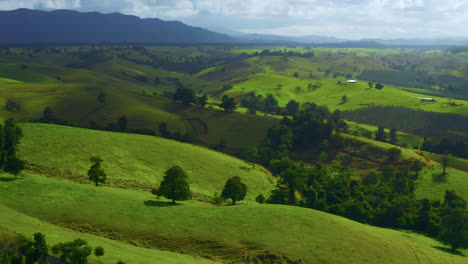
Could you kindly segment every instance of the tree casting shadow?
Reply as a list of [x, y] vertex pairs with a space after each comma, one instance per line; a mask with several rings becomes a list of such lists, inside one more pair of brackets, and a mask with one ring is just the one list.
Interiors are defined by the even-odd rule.
[[453, 250], [450, 248], [438, 246], [433, 246], [433, 248], [435, 248], [439, 250], [450, 254], [462, 256], [466, 256], [465, 255], [457, 250]]
[[146, 206], [163, 207], [176, 206], [181, 205], [181, 204], [169, 202], [160, 201], [150, 200], [146, 200], [148, 201], [144, 201], [144, 203]]
[[[0, 177], [0, 182], [11, 182], [16, 180], [12, 177]], [[17, 180], [21, 179], [19, 178], [15, 179]]]

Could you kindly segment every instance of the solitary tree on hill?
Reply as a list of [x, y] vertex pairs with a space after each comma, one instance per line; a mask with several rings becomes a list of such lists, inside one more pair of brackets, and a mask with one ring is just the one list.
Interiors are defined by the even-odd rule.
[[369, 88], [373, 88], [374, 86], [373, 82], [368, 82], [368, 84]]
[[104, 255], [104, 249], [100, 246], [96, 247], [94, 250], [94, 254], [98, 259], [99, 263], [101, 263], [100, 261], [100, 257]]
[[396, 129], [391, 129], [389, 133], [390, 143], [395, 144], [397, 144], [398, 139], [397, 138], [397, 133]]
[[97, 157], [93, 157], [89, 160], [94, 163], [93, 164], [88, 171], [87, 174], [89, 176], [89, 180], [95, 183], [96, 187], [97, 186], [101, 183], [105, 183], [106, 181], [107, 176], [103, 169], [101, 169], [101, 162], [103, 162], [102, 158]]
[[450, 156], [448, 155], [444, 155], [446, 156], [442, 156], [440, 162], [442, 166], [443, 170], [443, 171], [442, 175], [446, 176], [446, 169], [448, 165], [450, 162]]
[[126, 131], [128, 126], [128, 121], [126, 117], [126, 115], [125, 117], [124, 115], [119, 118], [118, 123], [120, 131]]
[[234, 206], [236, 203], [236, 201], [240, 201], [244, 199], [246, 195], [247, 190], [247, 186], [241, 181], [240, 177], [236, 176], [233, 177], [229, 179], [228, 179], [225, 185], [221, 195], [224, 199], [231, 199]]
[[385, 131], [383, 127], [379, 127], [378, 130], [375, 135], [375, 139], [378, 141], [386, 141], [386, 135]]
[[343, 95], [342, 98], [342, 102], [340, 103], [345, 104], [348, 100], [348, 99], [346, 95]]
[[380, 83], [376, 83], [375, 86], [376, 89], [381, 90], [384, 88], [384, 85]]
[[181, 167], [176, 165], [168, 169], [165, 173], [165, 175], [158, 189], [153, 189], [152, 193], [158, 196], [163, 196], [169, 199], [172, 199], [172, 203], [175, 203], [176, 200], [186, 200], [190, 198], [191, 194], [189, 184], [187, 181], [187, 175]]

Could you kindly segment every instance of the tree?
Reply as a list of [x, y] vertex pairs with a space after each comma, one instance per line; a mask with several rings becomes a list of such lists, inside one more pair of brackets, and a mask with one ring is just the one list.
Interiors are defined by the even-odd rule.
[[381, 90], [384, 88], [384, 85], [380, 83], [376, 83], [375, 86], [376, 89]]
[[440, 164], [442, 165], [443, 171], [442, 175], [445, 176], [446, 174], [446, 169], [450, 162], [450, 156], [446, 155], [441, 157]]
[[87, 258], [92, 252], [92, 248], [88, 245], [86, 241], [81, 239], [77, 239], [72, 242], [61, 243], [57, 244], [52, 247], [52, 251], [55, 255], [59, 255], [62, 263], [73, 264], [84, 264], [88, 263]]
[[394, 147], [389, 149], [388, 148], [386, 155], [387, 153], [387, 160], [390, 162], [397, 162], [399, 159], [401, 155], [401, 150], [398, 148]]
[[298, 166], [297, 164], [293, 164], [293, 165], [283, 172], [280, 176], [283, 182], [287, 185], [288, 189], [288, 202], [291, 206], [296, 204], [296, 200], [295, 193], [297, 189], [300, 189], [304, 187], [307, 179], [307, 174], [302, 167]]
[[198, 97], [198, 103], [203, 109], [207, 103], [207, 100], [208, 98], [206, 94], [201, 95], [203, 96]]
[[16, 179], [18, 174], [25, 168], [25, 162], [15, 156], [8, 156], [7, 159], [4, 171], [8, 173], [10, 173], [15, 176], [15, 180]]
[[236, 176], [233, 177], [229, 179], [228, 179], [225, 185], [221, 195], [224, 199], [231, 199], [234, 206], [236, 203], [236, 201], [240, 201], [244, 199], [246, 195], [247, 190], [247, 186], [241, 181], [240, 177]]
[[274, 113], [278, 105], [278, 101], [276, 100], [272, 94], [268, 94], [264, 101], [264, 108], [263, 110], [267, 113]]
[[294, 100], [290, 100], [286, 106], [286, 111], [289, 116], [294, 116], [297, 112], [299, 109], [300, 104]]
[[226, 95], [225, 94], [222, 98], [222, 102], [220, 106], [220, 107], [224, 109], [224, 110], [229, 112], [234, 110], [236, 107], [236, 103], [234, 98], [230, 98]]
[[170, 132], [169, 132], [167, 123], [163, 122], [161, 122], [159, 126], [159, 130], [162, 137], [166, 138], [170, 138], [171, 136]]
[[369, 88], [373, 88], [374, 86], [373, 82], [368, 82], [368, 86]]
[[56, 120], [56, 118], [51, 108], [50, 107], [46, 107], [43, 112], [43, 116], [40, 120], [41, 123], [46, 123], [53, 124]]
[[126, 131], [127, 129], [128, 123], [128, 119], [127, 121], [126, 115], [125, 117], [124, 115], [119, 118], [118, 123], [120, 131]]
[[299, 76], [298, 72], [294, 72], [293, 76], [296, 78], [299, 78]]
[[417, 178], [419, 173], [422, 169], [423, 168], [422, 163], [420, 160], [415, 160], [415, 162], [414, 160], [410, 166], [410, 170], [414, 172], [415, 174], [415, 178]]
[[377, 184], [378, 182], [378, 176], [376, 172], [372, 171], [363, 176], [362, 181], [363, 184], [368, 186]]
[[89, 176], [89, 180], [95, 183], [96, 187], [97, 186], [101, 183], [105, 183], [106, 181], [107, 176], [103, 169], [101, 169], [101, 162], [103, 162], [102, 158], [97, 157], [93, 157], [89, 160], [94, 163], [93, 164], [88, 171], [87, 174]]
[[100, 257], [104, 255], [104, 249], [100, 246], [99, 246], [94, 249], [94, 254], [97, 258], [98, 256], [98, 260], [100, 264], [101, 263], [100, 261]]
[[468, 224], [466, 212], [463, 210], [452, 210], [449, 214], [442, 218], [440, 228], [439, 239], [443, 244], [450, 245], [455, 252], [457, 248], [468, 249], [468, 239], [467, 222]]
[[187, 175], [181, 167], [176, 165], [166, 170], [165, 175], [162, 182], [157, 190], [153, 190], [152, 193], [157, 193], [161, 196], [163, 196], [169, 199], [172, 199], [172, 203], [175, 203], [176, 200], [186, 200], [190, 198], [191, 194], [189, 184], [187, 181]]
[[378, 141], [386, 141], [386, 135], [385, 131], [383, 127], [378, 127], [378, 130], [375, 135], [375, 139]]
[[194, 89], [184, 87], [181, 85], [180, 84], [178, 88], [177, 86], [176, 92], [173, 96], [173, 99], [177, 101], [181, 101], [184, 103], [182, 104], [188, 105], [191, 103], [195, 102], [195, 94], [193, 90]]
[[256, 198], [256, 202], [259, 203], [263, 204], [264, 202], [265, 204], [266, 199], [263, 194], [259, 194]]
[[97, 97], [97, 101], [101, 104], [104, 104], [106, 99], [106, 93], [102, 92], [100, 92]]
[[44, 264], [48, 263], [48, 247], [45, 239], [45, 235], [41, 233], [34, 233], [34, 241], [29, 240], [31, 239], [24, 238], [24, 240], [19, 248], [19, 252], [26, 258], [25, 264], [33, 263], [37, 263]]
[[390, 143], [395, 144], [397, 144], [398, 139], [397, 138], [397, 133], [396, 129], [391, 129], [389, 133]]
[[345, 104], [348, 100], [348, 99], [346, 95], [343, 95], [342, 98], [342, 102], [340, 103]]

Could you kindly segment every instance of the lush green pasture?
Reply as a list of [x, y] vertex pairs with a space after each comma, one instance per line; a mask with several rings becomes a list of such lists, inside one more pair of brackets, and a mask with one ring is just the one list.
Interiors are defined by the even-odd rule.
[[[45, 221], [114, 237], [140, 244], [189, 253], [193, 255], [205, 254], [223, 259], [230, 258], [239, 259], [243, 251], [253, 255], [266, 250], [295, 259], [301, 258], [307, 263], [325, 262], [330, 263], [439, 263], [466, 263], [466, 257], [448, 254], [437, 248], [442, 246], [436, 241], [420, 235], [363, 225], [347, 219], [309, 209], [276, 205], [265, 205], [250, 203], [237, 206], [213, 206], [193, 201], [183, 202], [175, 206], [169, 206], [165, 200], [155, 200], [153, 196], [147, 192], [77, 184], [41, 177], [26, 173], [25, 178], [12, 182], [0, 181], [0, 201], [8, 207], [36, 218], [35, 222]], [[18, 222], [16, 216], [0, 220], [4, 226]], [[18, 230], [25, 227], [14, 224]]]
[[[228, 146], [234, 149], [245, 148], [252, 148], [265, 138], [268, 128], [279, 121], [274, 118], [266, 118], [237, 113], [226, 113], [212, 109], [201, 109], [196, 106], [185, 106], [160, 96], [154, 96], [110, 87], [71, 83], [39, 84], [22, 83], [4, 84], [0, 83], [0, 105], [4, 105], [6, 101], [10, 99], [20, 104], [21, 108], [19, 112], [11, 113], [0, 107], [0, 117], [3, 119], [12, 117], [21, 122], [26, 122], [41, 117], [44, 109], [49, 106], [59, 118], [75, 122], [81, 126], [88, 127], [91, 120], [95, 121], [101, 128], [105, 128], [110, 122], [115, 122], [123, 115], [127, 116], [129, 129], [140, 128], [152, 129], [157, 132], [161, 122], [167, 122], [170, 132], [191, 133], [198, 133], [202, 142], [210, 145], [217, 144], [223, 138]], [[191, 124], [186, 120], [191, 118], [199, 119], [207, 125], [208, 131], [198, 129], [200, 122]], [[100, 92], [105, 92], [106, 100], [104, 104], [100, 104], [96, 98]], [[85, 70], [76, 70], [80, 72]]]
[[[143, 248], [113, 239], [106, 238], [95, 235], [80, 232], [54, 225], [24, 213], [19, 212], [0, 204], [0, 226], [8, 230], [30, 236], [37, 232], [40, 232], [46, 235], [47, 243], [51, 246], [57, 243], [73, 241], [78, 238], [86, 240], [91, 247], [102, 246], [105, 251], [105, 255], [99, 259], [104, 263], [115, 263], [120, 260], [126, 263], [138, 263], [143, 264], [150, 263], [166, 263], [175, 264], [184, 263], [188, 264], [195, 263], [215, 263], [215, 262], [200, 258], [195, 258], [191, 256], [160, 250]], [[97, 259], [93, 254], [88, 259], [94, 263], [98, 263]], [[9, 232], [0, 229], [0, 235]]]
[[[450, 113], [462, 115], [468, 115], [468, 101], [457, 100], [458, 106], [449, 106], [450, 99], [441, 97], [432, 97], [439, 101], [435, 103], [421, 102], [417, 97], [428, 97], [423, 95], [399, 89], [390, 85], [386, 85], [381, 91], [374, 88], [369, 89], [367, 82], [360, 82], [356, 84], [337, 84], [338, 80], [346, 83], [345, 79], [332, 79], [316, 81], [308, 80], [302, 80], [297, 78], [271, 73], [260, 73], [250, 77], [248, 80], [235, 84], [233, 89], [229, 90], [226, 94], [234, 96], [240, 95], [252, 91], [264, 95], [270, 93], [276, 97], [280, 105], [285, 105], [288, 101], [293, 99], [300, 102], [311, 102], [327, 106], [332, 110], [338, 109], [343, 110], [352, 110], [372, 106], [400, 106], [432, 112]], [[346, 103], [342, 103], [342, 97], [346, 95], [348, 99]], [[309, 84], [319, 86], [319, 88], [309, 88]]]
[[25, 136], [20, 146], [20, 156], [31, 163], [43, 166], [45, 168], [37, 168], [41, 173], [61, 178], [67, 178], [87, 183], [87, 171], [91, 165], [89, 159], [95, 155], [100, 156], [104, 161], [103, 165], [108, 176], [109, 184], [121, 187], [150, 189], [157, 186], [162, 179], [166, 170], [172, 166], [177, 165], [181, 166], [188, 174], [188, 179], [195, 196], [211, 197], [216, 193], [220, 194], [227, 179], [234, 176], [239, 176], [247, 185], [249, 189], [247, 200], [253, 200], [260, 194], [267, 195], [274, 187], [276, 181], [269, 173], [259, 166], [252, 169], [252, 165], [238, 159], [200, 147], [165, 139], [148, 136], [120, 133], [115, 133], [68, 127], [38, 124], [22, 124]]

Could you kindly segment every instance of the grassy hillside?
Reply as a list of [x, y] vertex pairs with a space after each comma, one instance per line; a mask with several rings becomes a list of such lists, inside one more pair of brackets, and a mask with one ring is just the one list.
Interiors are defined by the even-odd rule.
[[[193, 201], [184, 202], [176, 206], [167, 206], [166, 200], [156, 200], [147, 192], [106, 187], [97, 188], [90, 185], [82, 185], [36, 176], [32, 174], [24, 174], [25, 178], [14, 182], [0, 181], [0, 202], [10, 208], [27, 214], [40, 220], [106, 236], [117, 237], [134, 243], [198, 255], [210, 256], [215, 259], [231, 259], [242, 261], [242, 255], [261, 255], [264, 250], [293, 259], [301, 258], [308, 263], [466, 263], [465, 257], [449, 254], [440, 250], [441, 246], [438, 242], [420, 235], [364, 225], [339, 217], [309, 209], [275, 205], [246, 204], [238, 206], [213, 206]], [[18, 220], [14, 217], [0, 220], [2, 224], [21, 221], [24, 215], [20, 215]]]
[[[453, 159], [447, 169], [447, 176], [443, 182], [433, 181], [433, 175], [438, 175], [442, 173], [442, 168], [439, 162], [438, 163], [439, 158], [437, 154], [433, 154], [417, 150], [398, 147], [401, 151], [403, 159], [413, 160], [418, 159], [424, 164], [424, 169], [420, 172], [418, 180], [416, 182], [416, 188], [415, 193], [417, 198], [420, 199], [427, 198], [433, 200], [442, 200], [446, 190], [455, 190], [457, 194], [468, 200], [468, 186], [466, 180], [468, 177], [468, 172], [465, 159]], [[390, 144], [369, 139], [347, 135], [346, 138], [351, 138], [378, 148], [384, 151], [395, 146]], [[366, 155], [371, 159], [375, 159], [372, 153], [361, 153], [362, 155]]]
[[[79, 125], [85, 127], [89, 126], [90, 121], [96, 121], [103, 129], [111, 122], [116, 122], [120, 116], [125, 115], [128, 120], [129, 129], [140, 128], [151, 129], [157, 132], [161, 122], [166, 122], [171, 132], [180, 132], [183, 136], [186, 132], [199, 134], [201, 141], [206, 144], [217, 144], [222, 138], [230, 148], [250, 148], [256, 145], [265, 138], [268, 128], [279, 121], [274, 118], [260, 118], [249, 115], [237, 113], [226, 113], [211, 109], [201, 109], [195, 106], [185, 106], [160, 96], [154, 96], [110, 87], [71, 83], [40, 84], [34, 83], [13, 83], [5, 85], [0, 82], [0, 105], [4, 105], [9, 98], [21, 105], [20, 111], [15, 113], [8, 112], [2, 107], [0, 111], [0, 118], [4, 119], [12, 117], [21, 122], [26, 122], [40, 117], [44, 109], [49, 106], [59, 118], [75, 122]], [[96, 98], [100, 92], [106, 93], [106, 99], [104, 104], [99, 103]], [[206, 124], [208, 130], [200, 129], [202, 123]], [[186, 119], [198, 119], [192, 122]], [[250, 137], [242, 136], [246, 134]]]
[[[189, 264], [194, 263], [207, 264], [216, 262], [201, 258], [195, 258], [191, 256], [154, 249], [148, 249], [136, 246], [113, 239], [104, 238], [99, 236], [80, 232], [54, 225], [31, 216], [11, 209], [0, 203], [0, 213], [2, 216], [0, 219], [0, 227], [7, 228], [5, 231], [0, 228], [0, 240], [5, 234], [12, 235], [11, 231], [31, 236], [38, 231], [46, 235], [47, 243], [51, 246], [57, 243], [73, 241], [78, 238], [84, 239], [92, 247], [102, 246], [105, 251], [105, 255], [99, 259], [104, 263], [115, 263], [120, 260], [129, 263], [144, 264], [149, 262], [156, 263], [162, 263], [177, 264], [184, 263]], [[88, 259], [94, 263], [98, 263], [96, 256], [92, 255]]]
[[165, 139], [148, 136], [120, 133], [105, 132], [92, 130], [40, 124], [23, 124], [22, 126], [25, 136], [20, 146], [19, 155], [29, 162], [40, 166], [33, 166], [38, 172], [60, 178], [66, 178], [82, 182], [87, 182], [87, 171], [91, 165], [89, 159], [95, 155], [100, 156], [104, 161], [103, 165], [109, 180], [109, 184], [113, 186], [150, 189], [158, 186], [163, 177], [166, 170], [175, 165], [179, 165], [186, 171], [191, 188], [196, 196], [211, 197], [216, 193], [220, 194], [227, 179], [234, 176], [239, 176], [247, 185], [249, 189], [247, 200], [254, 200], [259, 194], [268, 195], [277, 181], [259, 165], [254, 168], [248, 163], [221, 153], [215, 152], [204, 148]]

